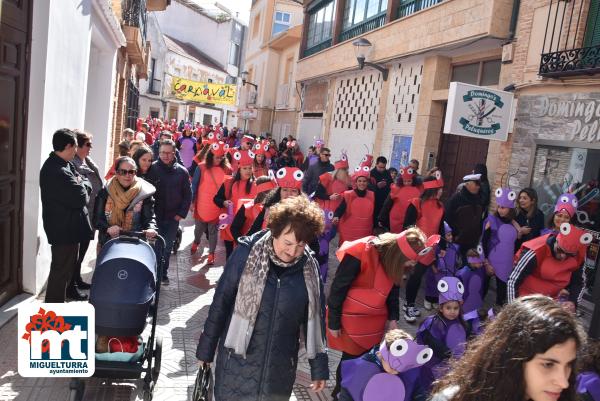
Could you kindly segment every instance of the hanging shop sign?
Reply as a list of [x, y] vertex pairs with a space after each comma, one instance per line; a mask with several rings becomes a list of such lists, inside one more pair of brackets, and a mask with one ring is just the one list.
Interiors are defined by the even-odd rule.
[[508, 135], [510, 122], [512, 114], [513, 94], [509, 92], [495, 90], [484, 87], [455, 82], [451, 82], [449, 91], [448, 102], [444, 127], [444, 133], [500, 141], [506, 141]]
[[206, 82], [199, 82], [185, 79], [178, 77], [173, 77], [172, 84], [172, 95], [177, 98], [183, 100], [215, 104], [236, 105], [236, 94], [237, 88], [235, 84], [210, 83]]

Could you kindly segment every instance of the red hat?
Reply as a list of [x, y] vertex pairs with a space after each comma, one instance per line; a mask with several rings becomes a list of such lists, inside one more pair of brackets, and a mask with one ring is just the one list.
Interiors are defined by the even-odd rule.
[[253, 148], [253, 152], [257, 155], [265, 155], [266, 153], [269, 149], [269, 141], [267, 140], [262, 140], [264, 141], [259, 141], [255, 144]]
[[275, 174], [278, 186], [284, 188], [293, 188], [297, 189], [301, 192], [302, 185], [302, 181], [304, 177], [303, 172], [299, 169], [295, 167], [283, 167], [278, 170]]
[[[256, 192], [257, 194], [265, 191], [269, 191], [277, 187], [277, 182], [273, 179], [270, 180], [257, 185], [256, 186]], [[272, 169], [268, 171], [272, 173]]]
[[336, 170], [341, 169], [348, 169], [349, 167], [347, 156], [343, 151], [341, 154], [340, 160], [339, 160], [334, 163], [334, 167]]
[[253, 164], [254, 159], [255, 155], [252, 151], [248, 150], [247, 151], [241, 150], [234, 150], [232, 153], [232, 158], [236, 161], [237, 165], [237, 167], [252, 166]]
[[440, 242], [441, 236], [437, 234], [431, 236], [426, 240], [425, 247], [417, 253], [412, 247], [409, 243], [406, 235], [406, 231], [402, 231], [397, 239], [397, 244], [400, 249], [405, 256], [411, 260], [418, 262], [426, 266], [430, 265], [435, 259], [435, 252], [434, 247]]
[[415, 173], [412, 167], [401, 167], [399, 170], [399, 175], [400, 175], [402, 179], [413, 179], [415, 174]]
[[370, 168], [367, 166], [357, 166], [354, 171], [352, 175], [352, 180], [355, 181], [360, 177], [365, 177], [368, 181], [370, 178]]
[[557, 236], [557, 242], [559, 247], [564, 251], [570, 254], [577, 254], [581, 247], [587, 247], [591, 242], [593, 238], [592, 234], [574, 226], [569, 223], [562, 223], [560, 226], [559, 232]]
[[366, 166], [370, 169], [372, 165], [373, 161], [373, 156], [369, 154], [366, 154], [361, 161], [360, 166], [362, 167]]
[[221, 141], [217, 141], [213, 143], [212, 142], [210, 150], [215, 156], [219, 157], [223, 157], [225, 154], [229, 149], [229, 145]]
[[426, 181], [422, 184], [424, 189], [432, 189], [443, 188], [444, 186], [444, 182], [443, 180], [441, 171], [437, 170], [434, 174], [436, 180]]
[[242, 143], [246, 142], [253, 143], [254, 143], [255, 139], [253, 136], [249, 135], [246, 134], [245, 136], [244, 134], [241, 140]]
[[214, 132], [209, 132], [203, 140], [202, 142], [204, 146], [206, 144], [212, 144], [221, 141], [221, 136], [218, 134]]

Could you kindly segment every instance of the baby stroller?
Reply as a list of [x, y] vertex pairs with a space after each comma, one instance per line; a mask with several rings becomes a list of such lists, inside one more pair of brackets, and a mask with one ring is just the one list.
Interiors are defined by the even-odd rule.
[[[145, 241], [145, 234], [141, 232], [121, 232], [121, 236], [106, 243], [98, 256], [92, 280], [90, 294], [90, 302], [95, 308], [96, 323], [95, 328], [97, 336], [140, 336], [144, 330], [150, 316], [151, 329], [148, 341], [142, 340], [138, 348], [139, 358], [128, 361], [100, 359], [96, 356], [94, 377], [113, 379], [138, 379], [144, 376], [143, 399], [147, 401], [152, 400], [154, 387], [158, 378], [161, 366], [162, 338], [155, 335], [165, 241], [158, 235], [154, 248]], [[72, 379], [70, 385], [72, 401], [82, 400], [84, 391], [84, 382], [78, 379]]]

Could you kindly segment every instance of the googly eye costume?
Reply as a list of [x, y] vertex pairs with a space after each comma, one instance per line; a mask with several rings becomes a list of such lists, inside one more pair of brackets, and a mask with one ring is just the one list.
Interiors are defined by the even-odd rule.
[[[194, 204], [194, 218], [201, 221], [212, 224], [218, 224], [219, 217], [223, 210], [216, 205], [213, 200], [214, 197], [225, 180], [228, 172], [216, 164], [209, 169], [204, 161], [199, 162], [195, 157], [195, 161], [198, 165], [199, 181], [195, 199], [193, 200]], [[218, 141], [211, 144], [211, 152], [216, 156], [223, 157], [230, 147], [221, 141]]]
[[[386, 274], [378, 252], [372, 242], [375, 237], [368, 236], [349, 242], [343, 243], [336, 253], [336, 255], [342, 266], [349, 261], [344, 258], [348, 256], [360, 260], [360, 270], [347, 291], [340, 315], [335, 317], [335, 322], [339, 321], [341, 332], [339, 337], [333, 337], [328, 329], [327, 336], [329, 347], [355, 355], [363, 354], [379, 343], [383, 337], [388, 316], [386, 300], [394, 284]], [[407, 258], [417, 258], [420, 252], [415, 252], [412, 248], [408, 255], [403, 252], [404, 245], [400, 250]], [[332, 318], [331, 313], [339, 313], [328, 310], [328, 327], [332, 328]], [[408, 242], [405, 237], [403, 241]]]
[[[415, 197], [410, 200], [410, 204], [415, 208], [418, 216], [415, 225], [421, 229], [428, 236], [430, 236], [438, 233], [444, 214], [444, 206], [439, 200], [432, 198], [422, 201], [421, 201], [419, 197]], [[423, 182], [422, 186], [424, 190], [443, 188], [444, 184], [441, 171], [436, 171], [435, 174], [436, 179], [431, 181]]]
[[[439, 246], [436, 250], [437, 254], [436, 265], [438, 272], [434, 274], [433, 269], [427, 269], [425, 276], [425, 296], [426, 300], [432, 303], [437, 303], [438, 293], [437, 285], [440, 279], [446, 276], [455, 276], [461, 266], [458, 266], [459, 252], [459, 246], [452, 242], [446, 242], [446, 247], [444, 257], [441, 256]], [[453, 232], [452, 231], [451, 227], [444, 221], [444, 234]]]
[[[390, 198], [393, 203], [389, 213], [389, 224], [390, 232], [397, 233], [401, 232], [402, 230], [407, 208], [411, 200], [419, 197], [422, 192], [420, 188], [414, 185], [406, 186], [404, 185], [392, 184], [390, 191]], [[410, 167], [401, 167], [399, 170], [399, 174], [402, 179], [414, 179], [415, 174], [413, 169]]]
[[[476, 314], [477, 312], [483, 305], [484, 288], [483, 288], [486, 277], [485, 267], [482, 267], [475, 269], [471, 268], [468, 264], [458, 271], [457, 276], [462, 282], [465, 288], [463, 308], [463, 312], [467, 319], [473, 314]], [[482, 246], [478, 244], [477, 249], [478, 255], [473, 257], [467, 257], [469, 263], [483, 263], [485, 259]]]
[[[524, 243], [518, 253], [518, 260], [510, 277], [508, 288], [508, 302], [517, 297], [537, 293], [557, 298], [560, 291], [568, 287], [573, 273], [579, 269], [584, 260], [587, 248], [593, 239], [592, 234], [567, 223], [562, 223], [558, 234], [546, 234]], [[567, 254], [564, 260], [557, 259], [556, 246]], [[518, 287], [514, 285], [520, 283]], [[576, 296], [580, 294], [572, 294]]]
[[[358, 401], [411, 400], [420, 369], [433, 357], [433, 351], [429, 348], [419, 344], [415, 341], [410, 339], [397, 339], [388, 347], [385, 340], [375, 349], [359, 358], [342, 362], [342, 388], [349, 393], [353, 400]], [[384, 371], [377, 355], [377, 351], [390, 367], [398, 372], [397, 376]]]
[[349, 169], [348, 158], [345, 152], [342, 152], [340, 156], [340, 159], [335, 162], [334, 165], [335, 170], [342, 169], [342, 168]]
[[[494, 213], [490, 213], [483, 223], [483, 231], [489, 225], [488, 246], [487, 244], [488, 253], [487, 258], [494, 269], [496, 277], [503, 282], [507, 282], [514, 265], [514, 256], [515, 250], [514, 246], [518, 233], [511, 221], [505, 220], [499, 217]], [[497, 188], [495, 192], [496, 203], [499, 207], [514, 208], [517, 195], [515, 191], [509, 188]]]
[[319, 247], [319, 257], [318, 259], [322, 281], [325, 283], [327, 279], [328, 266], [329, 252], [329, 245], [331, 240], [335, 237], [336, 231], [335, 227], [332, 223], [334, 216], [334, 211], [329, 209], [322, 209], [324, 214], [325, 228], [322, 234], [318, 237]]
[[[341, 216], [338, 228], [340, 236], [339, 240], [341, 244], [344, 241], [352, 241], [372, 234], [373, 224], [373, 212], [375, 205], [375, 198], [374, 194], [371, 190], [366, 189], [364, 194], [360, 193], [358, 189], [345, 191], [343, 194], [343, 199], [346, 205], [345, 213]], [[370, 180], [370, 169], [365, 166], [357, 166], [352, 175], [352, 181], [354, 185], [359, 177], [363, 177]]]
[[295, 167], [284, 167], [276, 171], [275, 178], [279, 187], [286, 188], [294, 188], [301, 191], [302, 186], [302, 181], [304, 177], [303, 172], [299, 169]]
[[570, 193], [565, 193], [560, 195], [557, 199], [556, 204], [554, 210], [554, 214], [564, 210], [568, 213], [571, 218], [575, 216], [577, 211], [578, 205], [578, 200], [576, 196]]
[[[434, 345], [435, 352], [432, 359], [423, 367], [420, 374], [423, 386], [428, 389], [434, 381], [443, 375], [447, 370], [446, 362], [450, 356], [459, 357], [463, 354], [467, 338], [467, 332], [460, 319], [448, 320], [441, 313], [437, 313], [426, 318], [420, 326], [415, 337], [420, 344], [429, 345]], [[448, 302], [454, 301], [462, 302], [465, 291], [463, 284], [457, 277], [447, 276], [442, 278], [438, 281], [437, 286], [439, 293], [439, 304], [442, 305]]]

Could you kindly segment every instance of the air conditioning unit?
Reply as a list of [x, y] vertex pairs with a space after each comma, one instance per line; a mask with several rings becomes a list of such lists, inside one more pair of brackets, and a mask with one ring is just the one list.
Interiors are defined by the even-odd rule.
[[250, 104], [256, 104], [257, 96], [257, 92], [255, 91], [253, 91], [248, 93], [248, 99], [247, 103]]

